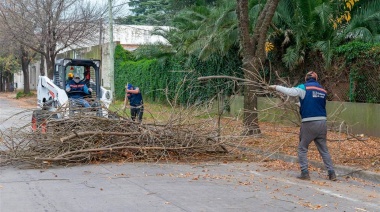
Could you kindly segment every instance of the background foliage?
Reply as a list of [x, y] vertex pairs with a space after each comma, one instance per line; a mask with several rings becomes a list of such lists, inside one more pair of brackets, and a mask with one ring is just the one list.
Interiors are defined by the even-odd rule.
[[116, 23], [120, 24], [143, 25], [170, 26], [172, 19], [178, 12], [187, 7], [190, 7], [194, 5], [213, 5], [217, 0], [180, 0], [182, 1], [174, 0], [129, 0], [128, 5], [131, 9], [132, 14], [125, 17], [120, 17], [115, 20]]
[[200, 76], [217, 75], [225, 75], [241, 77], [242, 75], [240, 60], [236, 54], [230, 54], [225, 57], [221, 58], [216, 57], [212, 60], [202, 61], [193, 56], [191, 59], [174, 55], [163, 60], [145, 58], [137, 60], [136, 59], [124, 60], [121, 58], [132, 58], [129, 52], [125, 50], [121, 46], [117, 46], [115, 52], [115, 81], [116, 99], [124, 99], [124, 87], [128, 82], [140, 88], [144, 97], [154, 101], [164, 101], [168, 100], [172, 103], [186, 104], [201, 103], [221, 92], [226, 95], [230, 95], [237, 90], [232, 83], [223, 79], [210, 81], [206, 83], [200, 82], [196, 79]]
[[[278, 5], [268, 37], [267, 60], [264, 65], [264, 75], [272, 74], [271, 79], [275, 78], [274, 70], [294, 84], [303, 83], [304, 75], [307, 71], [313, 70], [318, 72], [320, 81], [329, 92], [329, 100], [365, 102], [380, 102], [379, 85], [380, 79], [379, 66], [380, 16], [380, 0], [367, 1], [351, 0], [316, 1], [306, 0], [284, 0]], [[130, 2], [135, 18], [146, 17], [139, 20], [139, 24], [163, 24], [175, 27], [167, 32], [160, 31], [159, 35], [164, 36], [172, 46], [143, 46], [133, 53], [134, 59], [122, 60], [116, 62], [118, 78], [116, 87], [122, 88], [127, 81], [132, 82], [142, 88], [144, 95], [153, 100], [165, 100], [165, 91], [172, 100], [177, 93], [179, 103], [198, 102], [212, 97], [219, 92], [229, 95], [239, 89], [229, 87], [226, 80], [212, 80], [202, 84], [195, 79], [199, 76], [218, 75], [242, 76], [237, 28], [236, 1], [218, 0], [213, 1], [199, 0], [176, 1], [166, 0], [138, 0]], [[249, 3], [250, 19], [256, 20], [264, 2], [253, 0]], [[130, 53], [120, 51], [120, 57], [124, 57]], [[123, 93], [118, 89], [117, 97], [122, 99]], [[164, 10], [167, 19], [163, 21], [161, 14]], [[154, 23], [149, 21], [153, 17], [160, 22]], [[162, 7], [152, 7], [159, 4]]]
[[[349, 81], [349, 85], [348, 96], [343, 100], [357, 102], [380, 103], [380, 43], [373, 44], [369, 43], [359, 42], [351, 42], [341, 46], [336, 49], [337, 65], [339, 61], [342, 61], [341, 67], [341, 72], [345, 73], [345, 76], [348, 76]], [[343, 57], [343, 59], [339, 59], [339, 57]]]
[[[228, 95], [239, 91], [239, 86], [234, 86], [230, 80], [211, 80], [206, 83], [201, 83], [196, 80], [198, 76], [219, 75], [225, 75], [242, 77], [241, 62], [236, 12], [236, 2], [225, 0], [208, 1], [196, 0], [183, 1], [157, 0], [138, 0], [130, 2], [137, 22], [124, 22], [122, 23], [165, 25], [174, 26], [168, 31], [157, 30], [153, 32], [166, 38], [171, 46], [143, 46], [132, 53], [124, 51], [121, 47], [117, 48], [115, 69], [116, 73], [116, 98], [124, 98], [123, 88], [127, 82], [139, 86], [145, 97], [155, 101], [174, 100], [182, 104], [194, 103], [209, 99], [220, 93]], [[330, 100], [380, 103], [379, 90], [380, 75], [379, 70], [380, 12], [380, 0], [374, 0], [370, 2], [339, 0], [330, 1], [292, 0], [283, 0], [278, 6], [268, 38], [267, 61], [265, 61], [263, 74], [272, 79], [276, 78], [275, 71], [294, 85], [304, 82], [304, 74], [311, 70], [318, 72], [319, 80], [328, 91]], [[253, 0], [250, 3], [250, 19], [256, 20], [264, 2]], [[166, 15], [164, 21], [160, 15], [163, 11]], [[161, 5], [159, 12], [154, 5]], [[149, 22], [153, 17], [157, 22]]]

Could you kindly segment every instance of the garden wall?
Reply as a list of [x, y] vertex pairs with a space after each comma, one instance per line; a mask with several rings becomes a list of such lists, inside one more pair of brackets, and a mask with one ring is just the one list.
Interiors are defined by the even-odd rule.
[[[345, 133], [347, 125], [349, 128], [349, 132], [356, 134], [363, 134], [369, 136], [373, 136], [380, 137], [380, 104], [366, 103], [354, 103], [346, 102], [328, 101], [327, 103], [328, 121], [330, 125], [334, 125], [334, 129], [344, 131]], [[299, 122], [299, 118], [297, 116], [297, 112], [278, 110], [280, 109], [270, 109], [270, 110], [258, 113], [260, 121], [280, 122], [286, 124], [292, 124], [292, 122], [290, 121]], [[233, 96], [230, 103], [230, 114], [234, 116], [242, 116], [243, 106], [243, 96]], [[258, 99], [258, 111], [270, 107], [270, 102], [274, 102], [279, 100], [260, 97]]]

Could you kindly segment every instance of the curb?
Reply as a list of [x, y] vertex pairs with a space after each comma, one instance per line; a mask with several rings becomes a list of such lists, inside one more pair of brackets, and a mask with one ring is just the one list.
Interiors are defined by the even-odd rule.
[[[337, 177], [349, 176], [366, 180], [376, 183], [380, 184], [380, 174], [373, 172], [367, 171], [357, 168], [338, 165], [334, 165], [335, 170], [337, 173]], [[298, 162], [298, 158], [294, 156], [286, 155], [278, 153], [271, 153], [269, 154], [267, 153], [262, 154], [265, 155], [270, 158], [273, 159], [277, 159], [282, 160], [288, 162], [296, 163]], [[323, 163], [315, 161], [309, 161], [309, 163], [318, 168], [326, 169]]]

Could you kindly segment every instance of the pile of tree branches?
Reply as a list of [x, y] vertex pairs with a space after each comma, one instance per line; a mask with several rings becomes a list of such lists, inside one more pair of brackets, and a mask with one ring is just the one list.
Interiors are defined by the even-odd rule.
[[2, 132], [3, 141], [1, 144], [1, 164], [7, 163], [20, 164], [15, 162], [28, 163], [37, 166], [49, 164], [63, 165], [83, 163], [121, 161], [134, 161], [139, 160], [150, 161], [188, 159], [195, 156], [206, 155], [225, 154], [227, 151], [210, 125], [209, 121], [186, 123], [182, 122], [177, 124], [173, 122], [163, 123], [154, 123], [148, 124], [135, 122], [126, 117], [111, 118], [101, 117], [84, 113], [79, 113], [66, 118], [56, 119], [52, 114], [45, 119], [39, 120], [35, 129], [29, 124], [18, 129], [14, 129], [6, 133]]

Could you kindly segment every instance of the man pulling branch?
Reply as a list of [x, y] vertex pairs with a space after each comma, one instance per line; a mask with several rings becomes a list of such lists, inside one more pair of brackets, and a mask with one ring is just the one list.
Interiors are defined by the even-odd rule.
[[309, 145], [313, 140], [319, 151], [328, 172], [328, 176], [330, 180], [335, 181], [336, 179], [336, 175], [334, 169], [332, 160], [326, 143], [327, 131], [327, 126], [326, 122], [327, 118], [326, 107], [326, 101], [327, 93], [317, 81], [318, 77], [317, 73], [310, 71], [305, 75], [305, 83], [292, 88], [289, 88], [277, 85], [271, 85], [267, 88], [270, 90], [277, 91], [289, 96], [298, 96], [300, 100], [300, 113], [302, 120], [299, 138], [298, 155], [301, 171], [301, 175], [297, 178], [305, 180], [310, 180], [310, 174], [309, 176], [307, 154]]

